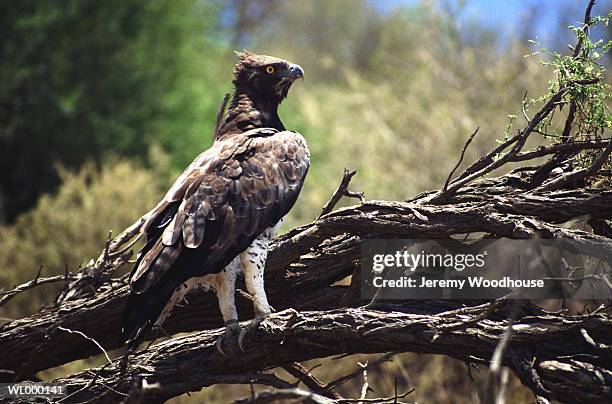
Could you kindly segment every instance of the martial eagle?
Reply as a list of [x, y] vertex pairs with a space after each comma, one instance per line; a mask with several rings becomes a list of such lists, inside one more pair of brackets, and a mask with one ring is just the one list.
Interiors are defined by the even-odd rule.
[[[225, 336], [237, 337], [241, 350], [245, 330], [240, 329], [235, 304], [235, 283], [238, 273], [244, 272], [246, 287], [253, 298], [255, 317], [247, 329], [255, 327], [271, 312], [264, 288], [263, 276], [269, 242], [275, 235], [283, 218], [293, 206], [299, 194], [309, 167], [309, 152], [304, 138], [298, 133], [286, 130], [277, 113], [277, 109], [293, 82], [305, 74], [300, 66], [277, 58], [244, 51], [239, 53], [239, 60], [234, 69], [234, 94], [224, 121], [217, 132], [212, 146], [197, 157], [178, 178], [162, 200], [147, 214], [143, 230], [146, 235], [146, 244], [140, 252], [130, 277], [131, 292], [122, 319], [121, 337], [132, 347], [139, 343], [152, 328], [160, 326], [189, 290], [202, 286], [214, 289], [226, 328]], [[220, 337], [216, 346], [223, 354]]]

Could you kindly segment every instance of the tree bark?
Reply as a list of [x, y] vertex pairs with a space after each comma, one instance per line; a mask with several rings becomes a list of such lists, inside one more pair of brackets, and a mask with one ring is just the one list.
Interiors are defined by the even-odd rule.
[[[612, 213], [612, 192], [595, 193], [566, 191], [543, 195], [512, 197], [502, 196], [476, 201], [477, 190], [473, 189], [461, 196], [461, 202], [455, 205], [436, 206], [402, 202], [372, 201], [360, 205], [337, 210], [305, 226], [298, 228], [279, 238], [272, 244], [266, 268], [266, 286], [272, 305], [279, 310], [292, 307], [298, 310], [337, 308], [346, 291], [344, 287], [329, 286], [352, 274], [354, 269], [360, 265], [360, 237], [377, 238], [406, 238], [433, 239], [474, 232], [487, 232], [508, 238], [557, 237], [609, 244], [609, 239], [585, 231], [566, 229], [545, 221], [560, 222], [587, 215], [591, 217], [610, 217]], [[108, 350], [119, 348], [119, 322], [128, 291], [128, 286], [118, 286], [113, 289], [107, 287], [91, 297], [65, 302], [58, 307], [44, 309], [32, 316], [8, 323], [0, 327], [0, 351], [12, 353], [0, 361], [0, 368], [16, 372], [3, 379], [25, 379], [42, 370], [99, 353], [99, 349], [91, 342], [79, 335], [65, 332], [57, 327], [79, 331], [94, 339]], [[176, 310], [163, 326], [170, 333], [216, 328], [222, 325], [215, 297], [211, 294], [196, 293], [188, 297], [189, 304]], [[252, 307], [247, 298], [238, 298], [237, 302], [241, 318], [250, 318]]]
[[[459, 309], [431, 315], [398, 312], [396, 306], [381, 306], [376, 310], [349, 308], [326, 311], [297, 312], [291, 309], [275, 314], [261, 324], [257, 332], [249, 336], [246, 352], [238, 354], [235, 345], [225, 358], [215, 349], [214, 342], [222, 330], [196, 332], [191, 335], [164, 341], [130, 357], [125, 372], [121, 372], [119, 359], [109, 366], [83, 372], [57, 381], [69, 385], [70, 402], [113, 403], [126, 398], [137, 385], [159, 383], [159, 387], [141, 392], [141, 398], [156, 402], [218, 383], [249, 383], [257, 380], [259, 372], [294, 362], [340, 354], [398, 352], [413, 352], [443, 354], [468, 362], [487, 364], [508, 324], [508, 312], [512, 303], [506, 301], [493, 312], [491, 303], [467, 309]], [[521, 380], [541, 397], [568, 402], [605, 402], [612, 398], [610, 390], [612, 357], [610, 349], [612, 338], [609, 311], [574, 317], [547, 313], [522, 302], [524, 314], [514, 322], [509, 342], [501, 364], [513, 369]], [[97, 383], [91, 385], [92, 375], [97, 375]], [[583, 336], [583, 332], [595, 343], [596, 347]]]

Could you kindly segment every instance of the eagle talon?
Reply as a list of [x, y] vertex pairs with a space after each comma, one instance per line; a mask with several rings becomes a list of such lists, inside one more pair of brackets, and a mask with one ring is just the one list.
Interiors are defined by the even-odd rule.
[[269, 314], [261, 314], [263, 315], [258, 315], [245, 327], [241, 330], [238, 339], [238, 346], [242, 352], [246, 352], [244, 346], [244, 338], [249, 332], [253, 332], [257, 330], [262, 321], [269, 317]]
[[227, 356], [223, 350], [222, 348], [222, 344], [225, 337], [226, 336], [222, 334], [217, 338], [215, 342], [215, 346], [218, 352], [223, 356]]
[[225, 333], [221, 335], [217, 338], [215, 342], [215, 346], [219, 353], [223, 356], [227, 356], [222, 347], [223, 341], [227, 338], [231, 338], [238, 334], [242, 332], [241, 328], [237, 320], [231, 320], [225, 323]]

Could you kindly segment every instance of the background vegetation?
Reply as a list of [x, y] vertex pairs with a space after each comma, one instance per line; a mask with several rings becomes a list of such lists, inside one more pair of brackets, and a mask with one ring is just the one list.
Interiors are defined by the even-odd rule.
[[[174, 178], [199, 152], [210, 145], [214, 116], [222, 95], [230, 89], [233, 49], [247, 47], [253, 51], [276, 55], [301, 64], [307, 73], [305, 81], [296, 83], [280, 112], [286, 126], [300, 132], [308, 139], [312, 154], [312, 168], [300, 200], [284, 227], [289, 228], [312, 219], [337, 185], [344, 165], [359, 171], [351, 186], [371, 199], [402, 199], [443, 183], [468, 135], [479, 125], [481, 130], [465, 160], [470, 161], [503, 137], [511, 115], [520, 116], [520, 106], [526, 90], [534, 96], [545, 92], [555, 66], [541, 66], [542, 55], [524, 56], [538, 50], [526, 42], [547, 12], [559, 19], [546, 27], [558, 34], [552, 46], [563, 52], [566, 25], [580, 22], [583, 4], [571, 1], [554, 2], [545, 7], [526, 1], [523, 22], [513, 35], [497, 33], [485, 16], [466, 18], [460, 2], [398, 2], [389, 10], [376, 2], [347, 0], [295, 2], [277, 0], [223, 1], [189, 0], [169, 1], [159, 0], [105, 1], [83, 0], [1, 2], [0, 8], [0, 216], [0, 289], [31, 279], [42, 263], [44, 276], [73, 270], [100, 250], [111, 228], [116, 234], [155, 204]], [[447, 359], [404, 355], [371, 374], [380, 376], [374, 384], [381, 396], [392, 391], [394, 375], [417, 387], [415, 400], [426, 402], [472, 401], [481, 377], [471, 382], [464, 365]], [[42, 288], [14, 300], [0, 311], [5, 318], [18, 318], [34, 311], [54, 298], [54, 288]], [[215, 387], [197, 396], [220, 402], [246, 393], [248, 388]], [[332, 362], [320, 376], [324, 379], [355, 363], [355, 357]], [[514, 382], [513, 397], [525, 400], [529, 395]], [[595, 14], [607, 14], [611, 2], [600, 1]]]

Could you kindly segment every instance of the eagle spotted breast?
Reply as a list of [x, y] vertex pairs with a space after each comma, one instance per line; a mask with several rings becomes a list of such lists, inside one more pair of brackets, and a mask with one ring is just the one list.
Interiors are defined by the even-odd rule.
[[[256, 325], [271, 312], [262, 282], [268, 243], [274, 236], [283, 218], [293, 206], [299, 194], [309, 167], [309, 152], [304, 138], [298, 133], [286, 130], [277, 114], [277, 107], [286, 96], [292, 83], [303, 76], [303, 68], [281, 59], [245, 52], [238, 53], [239, 61], [234, 70], [234, 93], [228, 112], [211, 148], [200, 154], [179, 177], [160, 203], [147, 214], [143, 230], [146, 234], [146, 244], [139, 254], [130, 277], [131, 292], [122, 319], [121, 337], [134, 348], [154, 326], [160, 326], [176, 304], [191, 288], [202, 287], [215, 289], [226, 326], [225, 337], [238, 335], [239, 348], [244, 349], [242, 341], [246, 331]], [[248, 329], [240, 330], [234, 300], [236, 275], [244, 271], [246, 286], [254, 300], [255, 318]], [[222, 354], [222, 337], [217, 342], [217, 347]]]

